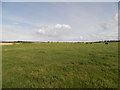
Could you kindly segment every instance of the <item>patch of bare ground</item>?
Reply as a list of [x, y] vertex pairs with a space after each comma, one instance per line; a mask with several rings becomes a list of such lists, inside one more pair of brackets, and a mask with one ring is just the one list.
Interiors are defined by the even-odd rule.
[[17, 45], [21, 43], [19, 43], [0, 43], [0, 45]]

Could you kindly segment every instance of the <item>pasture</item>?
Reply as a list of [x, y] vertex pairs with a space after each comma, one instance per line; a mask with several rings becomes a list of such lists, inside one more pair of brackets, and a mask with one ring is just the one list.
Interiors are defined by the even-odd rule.
[[113, 44], [112, 42], [107, 45], [103, 43], [95, 43], [91, 44], [79, 43], [27, 43], [16, 45], [8, 45], [2, 46], [2, 68], [3, 70], [2, 75], [3, 83], [2, 81], [3, 88], [117, 88], [118, 86], [118, 43], [114, 42]]

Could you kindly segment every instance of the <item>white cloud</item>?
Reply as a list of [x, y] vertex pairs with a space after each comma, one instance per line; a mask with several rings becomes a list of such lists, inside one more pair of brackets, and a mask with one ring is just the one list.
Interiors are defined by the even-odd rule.
[[54, 27], [58, 28], [62, 28], [62, 25], [58, 24]]
[[61, 37], [65, 32], [69, 32], [67, 33], [71, 32], [72, 29], [70, 25], [62, 24], [56, 24], [56, 25], [42, 26], [38, 31], [39, 34], [47, 35], [54, 36], [61, 34], [62, 34]]
[[77, 31], [69, 25], [67, 24], [62, 24], [46, 25], [41, 25], [40, 28], [36, 29], [27, 30], [26, 28], [19, 25], [3, 25], [3, 33], [2, 31], [3, 40], [32, 40], [49, 41], [88, 41], [105, 40], [111, 40], [118, 39], [118, 37], [117, 24], [113, 23], [116, 22], [116, 19], [111, 19], [113, 20], [109, 20], [111, 21], [109, 22], [98, 24], [92, 26], [85, 29], [91, 29], [89, 30], [81, 30], [83, 31], [85, 35], [83, 35], [81, 31]]
[[2, 25], [2, 40], [30, 40], [34, 39], [34, 34], [35, 36], [34, 31], [35, 30], [29, 30], [29, 31], [25, 28], [21, 26], [17, 25]]
[[3, 40], [33, 40], [48, 41], [65, 41], [76, 40], [77, 37], [73, 36], [71, 36], [74, 31], [73, 30], [70, 25], [64, 24], [57, 24], [55, 25], [50, 25], [44, 26], [44, 25], [40, 27], [37, 31], [37, 29], [33, 30], [27, 30], [23, 27], [18, 25], [3, 25], [3, 30], [2, 34], [3, 36]]
[[71, 29], [71, 26], [70, 25], [62, 24], [56, 24], [55, 27], [57, 29]]
[[108, 29], [113, 26], [116, 27], [117, 27], [118, 23], [118, 13], [116, 13], [114, 17], [108, 22], [100, 24], [99, 24], [101, 29], [104, 30]]
[[118, 21], [118, 13], [116, 13], [115, 17], [114, 15], [114, 19], [117, 23]]

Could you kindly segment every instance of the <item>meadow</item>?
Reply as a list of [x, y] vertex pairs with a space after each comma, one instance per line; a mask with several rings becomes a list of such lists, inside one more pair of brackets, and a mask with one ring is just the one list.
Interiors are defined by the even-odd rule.
[[2, 77], [3, 81], [2, 84], [3, 88], [117, 88], [118, 86], [118, 43], [116, 42], [112, 42], [107, 45], [103, 43], [95, 43], [91, 44], [79, 43], [28, 43], [16, 45], [12, 45], [2, 46]]

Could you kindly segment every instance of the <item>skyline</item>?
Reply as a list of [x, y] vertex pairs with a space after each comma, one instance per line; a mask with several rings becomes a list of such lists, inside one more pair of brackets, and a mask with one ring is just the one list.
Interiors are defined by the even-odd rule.
[[27, 40], [54, 41], [87, 41], [106, 40], [117, 40], [118, 38], [118, 9], [117, 2], [60, 2], [58, 3], [52, 2], [8, 2], [3, 2], [2, 5], [2, 31], [3, 39], [1, 40]]

